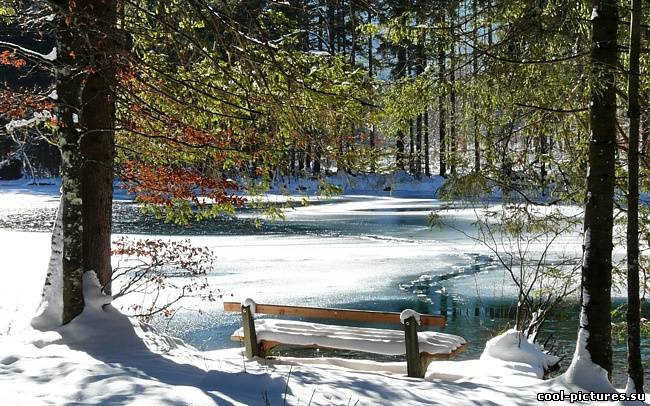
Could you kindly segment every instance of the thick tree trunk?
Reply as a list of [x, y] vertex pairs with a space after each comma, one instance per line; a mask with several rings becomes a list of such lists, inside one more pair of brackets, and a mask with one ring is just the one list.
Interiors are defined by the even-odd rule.
[[83, 258], [84, 270], [94, 270], [106, 294], [111, 294], [112, 269], [111, 264], [111, 228], [113, 183], [113, 170], [114, 150], [113, 145], [114, 133], [112, 129], [114, 121], [114, 99], [110, 84], [101, 73], [91, 75], [84, 87], [83, 98], [82, 123], [85, 130], [81, 144], [81, 148], [84, 160], [82, 174], [83, 224], [84, 229], [83, 248]]
[[84, 9], [89, 22], [94, 22], [87, 34], [91, 44], [99, 44], [93, 51], [92, 59], [96, 65], [84, 84], [82, 96], [83, 105], [81, 115], [81, 124], [85, 131], [81, 143], [81, 148], [84, 159], [82, 170], [82, 180], [84, 243], [83, 257], [84, 271], [94, 270], [106, 294], [110, 294], [112, 274], [111, 259], [111, 242], [114, 145], [115, 95], [116, 76], [114, 56], [117, 38], [117, 9], [115, 0], [95, 0], [85, 2]]
[[85, 270], [94, 270], [109, 293], [111, 280], [110, 247], [112, 196], [113, 134], [115, 103], [113, 83], [115, 79], [114, 42], [116, 38], [116, 6], [113, 0], [96, 0], [80, 3], [62, 0], [56, 3], [58, 11], [56, 86], [58, 98], [57, 115], [59, 122], [59, 137], [62, 156], [62, 208], [63, 250], [62, 272], [63, 276], [63, 308], [62, 323], [68, 323], [83, 311], [84, 303], [82, 287], [82, 275]]
[[[82, 242], [83, 238], [82, 215], [81, 175], [82, 157], [80, 147], [80, 133], [76, 124], [80, 110], [81, 89], [83, 77], [73, 55], [80, 54], [79, 49], [80, 40], [75, 35], [75, 30], [71, 29], [65, 15], [58, 15], [57, 42], [56, 90], [58, 95], [57, 112], [59, 127], [59, 143], [62, 156], [61, 174], [62, 178], [62, 201], [61, 208], [62, 214], [63, 248], [62, 270], [63, 288], [62, 296], [63, 306], [62, 323], [66, 324], [83, 311], [84, 305], [82, 286], [83, 265], [82, 260]], [[66, 0], [56, 3], [64, 13], [71, 9]]]
[[627, 313], [628, 375], [634, 384], [634, 392], [643, 393], [643, 367], [641, 362], [640, 339], [640, 311], [639, 288], [639, 230], [638, 215], [639, 193], [639, 143], [640, 121], [639, 90], [640, 37], [641, 0], [632, 0], [632, 6], [630, 28], [630, 51], [629, 56], [630, 62], [628, 80], [628, 115], [630, 122], [629, 126], [628, 167], [628, 201], [627, 224], [627, 282], [628, 304]]
[[589, 167], [587, 179], [587, 195], [584, 219], [584, 245], [581, 294], [582, 311], [579, 336], [586, 338], [586, 349], [592, 361], [611, 374], [612, 370], [611, 325], [611, 292], [613, 205], [616, 137], [616, 99], [614, 73], [617, 65], [617, 33], [618, 5], [616, 0], [595, 1], [592, 22], [591, 59], [594, 71], [591, 95], [590, 118], [591, 133], [589, 148]]

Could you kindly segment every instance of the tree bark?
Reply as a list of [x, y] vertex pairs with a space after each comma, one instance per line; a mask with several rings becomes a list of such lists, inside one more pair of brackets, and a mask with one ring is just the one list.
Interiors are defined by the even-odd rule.
[[446, 96], [444, 88], [445, 78], [445, 54], [444, 45], [441, 37], [438, 40], [438, 75], [439, 85], [441, 89], [438, 99], [439, 125], [439, 172], [440, 176], [446, 176], [447, 169], [446, 164], [447, 164], [446, 137], [446, 121], [445, 98]]
[[[473, 99], [472, 104], [474, 110], [473, 115], [473, 128], [474, 150], [474, 171], [478, 173], [481, 169], [480, 138], [479, 139], [480, 131], [477, 111], [478, 105], [476, 99]], [[472, 5], [473, 39], [472, 41], [474, 45], [473, 54], [474, 52], [473, 59], [472, 68], [474, 79], [477, 80], [479, 56], [477, 51], [479, 30], [478, 27], [478, 0], [472, 0]]]
[[[405, 170], [405, 150], [404, 133], [401, 129], [397, 132], [396, 149], [396, 162], [398, 170]], [[398, 46], [397, 56], [396, 77], [401, 78], [405, 76], [407, 68], [406, 48], [403, 46]]]
[[66, 324], [83, 311], [84, 303], [82, 284], [83, 266], [82, 253], [83, 229], [82, 214], [81, 175], [82, 157], [80, 147], [80, 134], [77, 123], [80, 111], [80, 104], [83, 75], [75, 55], [80, 53], [80, 40], [75, 29], [70, 26], [70, 19], [66, 19], [67, 13], [73, 13], [73, 6], [66, 0], [55, 3], [61, 11], [57, 16], [57, 60], [55, 84], [58, 97], [57, 110], [59, 144], [62, 156], [61, 172], [62, 182], [62, 206], [63, 254], [62, 267], [63, 289], [62, 296], [63, 306], [62, 323]]
[[111, 264], [111, 240], [114, 148], [113, 147], [114, 99], [112, 93], [105, 79], [94, 73], [84, 87], [84, 103], [82, 115], [85, 131], [81, 144], [81, 148], [83, 156], [82, 181], [83, 217], [84, 236], [83, 241], [84, 248], [83, 261], [85, 271], [92, 270], [96, 273], [105, 293], [111, 294], [112, 269]]
[[450, 138], [449, 142], [450, 146], [450, 171], [452, 174], [456, 174], [457, 158], [456, 154], [458, 139], [457, 141], [456, 114], [456, 97], [455, 82], [456, 80], [455, 51], [452, 45], [452, 51], [450, 55], [450, 114], [449, 118], [450, 124]]
[[412, 176], [416, 174], [415, 161], [415, 139], [414, 124], [414, 120], [408, 119], [409, 127], [409, 147], [408, 154], [409, 172]]
[[424, 126], [423, 130], [424, 138], [424, 170], [425, 176], [429, 177], [431, 176], [430, 167], [430, 158], [429, 153], [430, 155], [429, 128], [429, 111], [428, 107], [425, 111], [423, 120]]
[[[422, 174], [422, 142], [423, 120], [423, 114], [419, 114], [416, 119], [416, 134], [415, 157], [415, 174], [418, 179], [420, 179]], [[424, 51], [424, 44], [426, 40], [424, 33], [419, 40], [417, 45], [416, 64], [415, 69], [416, 77], [424, 73], [426, 62]]]
[[316, 176], [320, 175], [321, 167], [321, 149], [320, 144], [318, 141], [314, 148], [313, 165], [312, 170], [312, 174]]
[[111, 294], [112, 269], [111, 264], [111, 240], [114, 148], [115, 94], [116, 75], [114, 56], [116, 36], [116, 18], [117, 12], [115, 0], [95, 0], [85, 2], [83, 11], [88, 17], [89, 22], [95, 22], [94, 29], [86, 30], [90, 44], [99, 44], [92, 51], [91, 59], [95, 64], [93, 71], [86, 79], [82, 94], [81, 124], [84, 131], [81, 143], [81, 151], [83, 155], [82, 180], [83, 220], [83, 259], [84, 271], [95, 270], [105, 293]]
[[595, 1], [592, 19], [591, 59], [593, 71], [590, 112], [590, 122], [591, 132], [588, 157], [589, 167], [587, 178], [587, 194], [584, 221], [584, 250], [583, 254], [581, 296], [582, 310], [580, 328], [586, 337], [586, 349], [594, 363], [600, 366], [611, 375], [612, 369], [611, 326], [611, 292], [613, 204], [615, 168], [616, 128], [616, 99], [614, 73], [617, 65], [617, 33], [618, 5], [616, 0]]
[[643, 393], [643, 367], [641, 362], [640, 339], [640, 310], [639, 287], [639, 227], [638, 216], [639, 194], [639, 143], [640, 121], [639, 90], [640, 37], [641, 0], [632, 0], [630, 28], [630, 47], [629, 56], [630, 62], [628, 78], [628, 110], [627, 114], [629, 118], [628, 175], [628, 182], [627, 239], [627, 289], [628, 301], [627, 316], [628, 374], [634, 384], [634, 388], [637, 393]]
[[[376, 170], [376, 164], [375, 159], [374, 150], [376, 146], [376, 136], [375, 131], [374, 124], [371, 123], [369, 133], [369, 145], [371, 150], [373, 150], [370, 169], [371, 173], [374, 173]], [[368, 34], [368, 74], [372, 83], [374, 77], [373, 64], [373, 38], [372, 34]], [[372, 15], [370, 7], [367, 12], [367, 24], [372, 24]]]

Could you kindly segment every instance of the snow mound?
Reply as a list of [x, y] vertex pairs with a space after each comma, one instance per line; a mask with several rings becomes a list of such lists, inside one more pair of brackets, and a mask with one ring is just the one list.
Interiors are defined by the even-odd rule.
[[411, 309], [406, 309], [400, 313], [400, 320], [403, 325], [407, 319], [414, 317], [416, 321], [419, 326], [421, 324], [420, 315], [421, 314]]
[[488, 341], [484, 350], [480, 358], [482, 361], [497, 360], [512, 363], [511, 368], [516, 369], [531, 367], [536, 372], [537, 376], [541, 378], [546, 370], [559, 362], [559, 358], [555, 356], [545, 353], [540, 345], [529, 342], [522, 332], [512, 329]]
[[254, 315], [256, 312], [256, 303], [253, 299], [249, 298], [247, 298], [242, 302], [242, 306], [245, 307], [249, 306], [251, 314]]
[[589, 332], [582, 327], [579, 331], [576, 349], [570, 365], [565, 373], [559, 377], [554, 379], [569, 387], [573, 387], [601, 393], [617, 393], [616, 389], [610, 383], [607, 375], [607, 371], [593, 362], [586, 348], [588, 336]]

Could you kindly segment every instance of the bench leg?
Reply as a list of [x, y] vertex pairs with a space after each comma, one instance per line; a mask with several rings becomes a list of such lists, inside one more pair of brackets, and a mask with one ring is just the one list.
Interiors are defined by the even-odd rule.
[[428, 367], [436, 358], [435, 356], [431, 356], [431, 354], [422, 353], [420, 357], [420, 363], [422, 370], [422, 378], [424, 378], [424, 376], [428, 368]]
[[424, 378], [424, 372], [420, 357], [419, 344], [417, 332], [418, 323], [413, 316], [404, 321], [405, 341], [406, 347], [407, 369], [407, 375], [411, 377]]
[[241, 306], [242, 319], [242, 323], [244, 335], [245, 351], [246, 357], [251, 358], [259, 355], [259, 348], [256, 335], [254, 319], [251, 311], [250, 306]]

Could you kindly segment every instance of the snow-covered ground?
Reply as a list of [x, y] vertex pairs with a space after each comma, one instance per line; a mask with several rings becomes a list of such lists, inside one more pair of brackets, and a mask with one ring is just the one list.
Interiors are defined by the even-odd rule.
[[127, 318], [109, 304], [110, 299], [100, 294], [98, 284], [93, 274], [86, 274], [84, 284], [86, 307], [83, 314], [68, 325], [49, 331], [25, 330], [0, 337], [0, 403], [10, 405], [88, 405], [92, 404], [113, 405], [302, 405], [420, 405], [424, 404], [459, 405], [529, 405], [537, 402], [539, 393], [575, 393], [586, 390], [611, 392], [612, 388], [603, 379], [586, 379], [588, 387], [577, 387], [562, 377], [548, 381], [541, 381], [543, 368], [554, 360], [540, 352], [537, 346], [528, 343], [516, 332], [510, 331], [490, 341], [480, 359], [461, 362], [436, 362], [431, 365], [424, 380], [403, 377], [404, 366], [397, 363], [382, 363], [346, 360], [256, 359], [246, 360], [238, 349], [200, 352], [173, 338], [160, 333], [150, 326]]
[[[575, 375], [542, 381], [542, 372], [551, 360], [512, 331], [489, 342], [480, 358], [464, 361], [435, 362], [430, 365], [425, 381], [404, 377], [405, 363], [318, 358], [314, 359], [245, 360], [240, 349], [199, 351], [144, 324], [125, 317], [98, 293], [92, 277], [86, 276], [87, 306], [83, 314], [67, 326], [48, 331], [38, 331], [29, 326], [30, 319], [37, 311], [49, 254], [49, 234], [0, 230], [2, 258], [0, 293], [0, 405], [105, 404], [128, 405], [280, 405], [419, 405], [423, 404], [526, 405], [537, 403], [537, 393], [574, 393], [587, 390], [610, 392], [613, 388], [596, 373], [580, 365], [572, 371]], [[453, 244], [441, 244], [434, 238], [424, 242], [409, 229], [403, 233], [368, 235], [364, 238], [308, 236], [287, 237], [231, 236], [192, 237], [194, 244], [211, 246], [219, 257], [220, 267], [213, 276], [221, 289], [227, 292], [236, 290], [236, 296], [281, 302], [291, 300], [326, 305], [318, 298], [325, 292], [332, 298], [365, 291], [369, 298], [397, 274], [421, 275], [423, 261], [477, 250], [475, 245], [460, 238]], [[326, 204], [303, 207], [287, 214], [290, 219], [319, 216], [328, 220], [366, 213], [376, 221], [392, 211], [408, 208], [415, 218], [434, 203], [429, 199], [395, 200], [375, 197], [372, 204], [356, 199], [334, 205]], [[0, 187], [0, 209], [19, 211], [21, 206], [50, 207], [56, 204], [57, 186], [25, 187], [18, 182]], [[577, 241], [567, 238], [566, 245], [574, 247]], [[472, 218], [473, 210], [467, 209], [467, 220]]]

